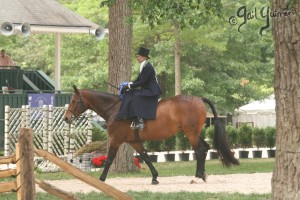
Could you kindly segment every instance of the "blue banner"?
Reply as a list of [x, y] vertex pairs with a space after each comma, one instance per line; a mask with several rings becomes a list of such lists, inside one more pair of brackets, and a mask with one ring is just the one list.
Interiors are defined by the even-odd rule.
[[44, 105], [50, 105], [55, 106], [55, 94], [28, 94], [28, 105], [32, 107], [42, 107]]

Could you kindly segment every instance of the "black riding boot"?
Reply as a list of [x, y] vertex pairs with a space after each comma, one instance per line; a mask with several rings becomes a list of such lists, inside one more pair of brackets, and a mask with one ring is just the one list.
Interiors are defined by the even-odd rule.
[[144, 128], [144, 123], [143, 118], [137, 117], [136, 119], [135, 117], [134, 123], [132, 125], [133, 129], [137, 129], [142, 131]]

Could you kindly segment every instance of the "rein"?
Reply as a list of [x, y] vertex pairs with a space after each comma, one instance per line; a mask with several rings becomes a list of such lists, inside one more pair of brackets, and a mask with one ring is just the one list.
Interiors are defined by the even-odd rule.
[[115, 106], [115, 105], [121, 101], [121, 99], [118, 100], [113, 104], [110, 106], [105, 110], [104, 111], [101, 115], [103, 115], [104, 116], [108, 110], [109, 110]]

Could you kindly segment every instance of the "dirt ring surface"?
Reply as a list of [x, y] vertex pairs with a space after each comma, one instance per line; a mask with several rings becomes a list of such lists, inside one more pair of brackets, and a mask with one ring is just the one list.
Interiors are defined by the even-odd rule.
[[[236, 192], [245, 194], [256, 193], [262, 194], [265, 193], [271, 193], [271, 183], [272, 173], [256, 173], [252, 174], [240, 174], [218, 175], [209, 175], [207, 182], [203, 182], [202, 179], [196, 179], [192, 176], [158, 177], [159, 185], [151, 185], [151, 177], [143, 178], [109, 178], [105, 181], [108, 184], [123, 192], [134, 191], [165, 192], [163, 193], [184, 191], [191, 192], [211, 192], [215, 193], [222, 192], [234, 193]], [[45, 181], [65, 191], [74, 193], [78, 192], [85, 193], [93, 192], [92, 191], [98, 192], [100, 191], [77, 179], [73, 179], [69, 180], [61, 180]], [[36, 186], [37, 192], [45, 192], [37, 186]]]

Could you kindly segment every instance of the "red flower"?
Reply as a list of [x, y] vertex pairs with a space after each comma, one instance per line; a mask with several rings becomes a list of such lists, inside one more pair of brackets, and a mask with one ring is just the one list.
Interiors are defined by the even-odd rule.
[[141, 168], [138, 158], [134, 158], [135, 165], [138, 167], [139, 170]]
[[[92, 165], [93, 164], [97, 167], [101, 167], [105, 162], [107, 160], [107, 156], [103, 155], [98, 157], [92, 158], [91, 163], [92, 161]], [[134, 162], [135, 164], [138, 168], [139, 169], [141, 168], [138, 158], [134, 158]]]

